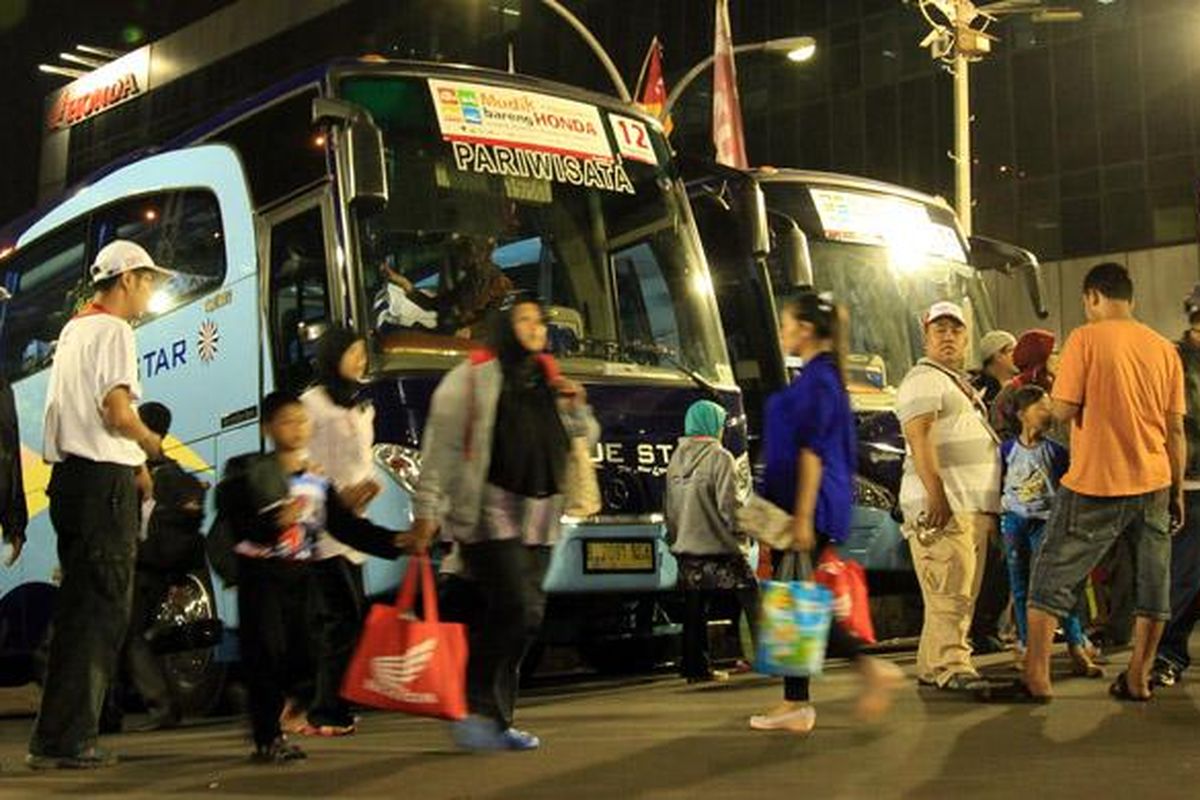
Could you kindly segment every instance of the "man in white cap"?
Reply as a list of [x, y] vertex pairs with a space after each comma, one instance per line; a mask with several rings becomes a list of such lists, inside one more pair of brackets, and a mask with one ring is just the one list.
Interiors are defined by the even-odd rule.
[[981, 688], [982, 682], [972, 663], [968, 634], [986, 560], [988, 539], [995, 527], [1000, 505], [1001, 465], [997, 438], [988, 424], [986, 411], [963, 370], [970, 337], [963, 312], [954, 302], [935, 302], [924, 318], [926, 356], [905, 377], [899, 389], [897, 412], [908, 444], [900, 498], [904, 527], [924, 601], [924, 621], [917, 657], [919, 683], [953, 691], [969, 691]]
[[115, 240], [101, 249], [89, 271], [95, 294], [93, 301], [66, 324], [59, 336], [47, 392], [44, 429], [44, 458], [53, 465], [48, 489], [50, 518], [56, 532], [62, 579], [58, 592], [41, 706], [29, 747], [28, 764], [35, 768], [93, 768], [114, 764], [115, 757], [97, 746], [99, 719], [104, 696], [114, 672], [129, 617], [138, 527], [139, 493], [150, 490], [145, 460], [161, 453], [162, 439], [143, 424], [134, 405], [141, 394], [134, 334], [131, 323], [146, 312], [157, 284], [169, 272], [156, 264], [146, 250], [131, 241]]
[[990, 411], [996, 397], [1004, 386], [1019, 373], [1014, 362], [1014, 350], [1017, 340], [1013, 334], [1003, 330], [992, 330], [980, 339], [978, 347], [981, 367], [972, 373], [972, 385], [982, 393], [982, 399]]

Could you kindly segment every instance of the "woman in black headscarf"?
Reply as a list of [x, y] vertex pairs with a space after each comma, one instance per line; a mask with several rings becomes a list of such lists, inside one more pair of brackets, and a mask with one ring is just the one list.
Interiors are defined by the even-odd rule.
[[469, 360], [447, 374], [435, 392], [424, 434], [421, 474], [414, 501], [416, 519], [412, 532], [418, 541], [428, 541], [439, 528], [455, 543], [464, 576], [475, 584], [482, 607], [471, 624], [467, 698], [472, 715], [454, 726], [453, 735], [462, 748], [476, 750], [526, 750], [539, 747], [539, 738], [512, 727], [521, 660], [540, 629], [545, 606], [542, 584], [560, 527], [572, 437], [585, 437], [593, 445], [599, 432], [580, 386], [560, 376], [556, 361], [546, 352], [547, 332], [542, 305], [532, 294], [510, 294], [490, 320], [489, 350], [474, 352]]
[[[350, 329], [332, 326], [318, 344], [315, 384], [301, 396], [313, 426], [309, 451], [310, 459], [331, 481], [347, 507], [362, 515], [381, 488], [374, 478], [372, 451], [374, 440], [374, 409], [364, 395], [367, 352], [365, 341]], [[365, 607], [362, 571], [365, 555], [323, 533], [318, 541], [317, 562], [314, 566], [313, 623], [318, 644], [315, 695], [305, 721], [291, 727], [308, 735], [339, 736], [355, 732], [354, 718], [339, 693], [343, 675], [358, 635]]]

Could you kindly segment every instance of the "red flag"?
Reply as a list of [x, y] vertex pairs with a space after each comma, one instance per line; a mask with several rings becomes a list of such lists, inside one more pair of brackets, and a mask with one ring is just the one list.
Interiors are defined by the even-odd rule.
[[740, 103], [738, 92], [729, 14], [728, 0], [716, 0], [716, 22], [715, 26], [712, 130], [717, 162], [729, 166], [742, 169], [748, 168]]
[[[657, 118], [661, 117], [668, 98], [662, 67], [662, 46], [657, 36], [652, 41], [644, 62], [641, 76], [639, 105], [648, 113]], [[665, 133], [669, 135], [674, 125], [669, 115], [662, 122]]]

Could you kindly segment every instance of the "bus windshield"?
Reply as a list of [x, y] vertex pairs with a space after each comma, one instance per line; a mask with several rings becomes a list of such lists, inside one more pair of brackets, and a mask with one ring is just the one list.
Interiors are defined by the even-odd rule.
[[459, 358], [464, 350], [485, 337], [487, 314], [512, 290], [534, 292], [547, 305], [551, 347], [569, 372], [600, 375], [643, 374], [681, 379], [684, 371], [727, 385], [732, 379], [717, 319], [711, 283], [687, 218], [686, 200], [667, 170], [670, 154], [661, 136], [640, 120], [578, 101], [510, 87], [378, 74], [342, 78], [340, 95], [368, 109], [383, 132], [391, 197], [385, 210], [358, 222], [364, 294], [383, 367]]
[[[982, 283], [968, 263], [964, 246], [949, 209], [884, 194], [824, 188], [798, 183], [772, 182], [764, 185], [770, 211], [800, 225], [808, 233], [815, 289], [830, 292], [848, 307], [850, 319], [850, 361], [848, 369], [852, 392], [860, 404], [876, 393], [890, 394], [924, 352], [921, 317], [934, 301], [951, 300], [962, 305], [971, 324], [974, 341], [989, 328], [990, 320]], [[773, 263], [772, 283], [778, 299], [786, 296], [790, 290], [780, 265]]]

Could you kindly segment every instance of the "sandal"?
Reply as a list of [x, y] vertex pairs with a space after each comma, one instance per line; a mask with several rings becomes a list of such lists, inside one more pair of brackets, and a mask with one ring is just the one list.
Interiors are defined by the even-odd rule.
[[1093, 679], [1102, 679], [1105, 675], [1103, 668], [1092, 660], [1084, 648], [1071, 647], [1069, 653], [1072, 663], [1072, 671], [1075, 676]]
[[1016, 704], [1024, 704], [1045, 705], [1052, 702], [1052, 695], [1043, 695], [1035, 694], [1023, 680], [1017, 680], [1007, 684], [994, 684], [979, 690], [976, 694], [977, 699], [983, 702], [990, 702]]
[[1149, 702], [1153, 697], [1153, 693], [1145, 697], [1134, 695], [1128, 683], [1128, 672], [1121, 672], [1117, 677], [1109, 689], [1109, 694], [1116, 699], [1124, 701], [1142, 703]]

